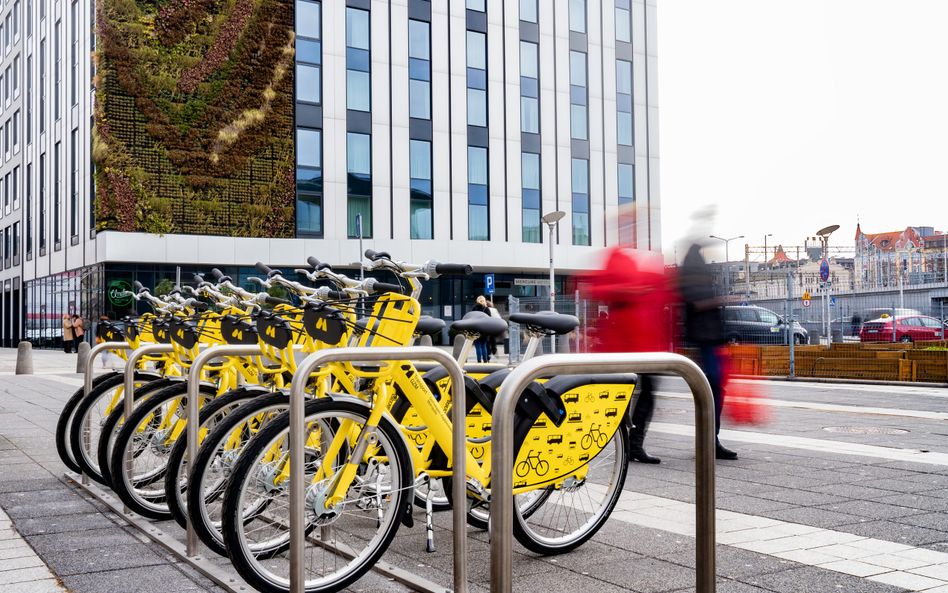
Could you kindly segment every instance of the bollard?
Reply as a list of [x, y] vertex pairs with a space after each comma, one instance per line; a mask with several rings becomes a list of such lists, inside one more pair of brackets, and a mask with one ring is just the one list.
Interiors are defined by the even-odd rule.
[[423, 335], [420, 340], [420, 346], [425, 347], [431, 347], [433, 346], [432, 337], [429, 335]]
[[85, 371], [86, 361], [88, 358], [91, 348], [90, 344], [84, 341], [79, 343], [77, 350], [78, 355], [77, 362], [76, 373], [82, 373]]
[[[453, 347], [452, 357], [457, 361], [465, 347], [466, 337], [462, 334], [456, 335], [454, 340]], [[466, 361], [463, 360], [459, 362], [463, 365]]]
[[22, 341], [18, 343], [17, 352], [17, 356], [15, 370], [15, 375], [28, 374], [33, 374], [33, 369], [32, 346], [31, 342], [26, 341]]

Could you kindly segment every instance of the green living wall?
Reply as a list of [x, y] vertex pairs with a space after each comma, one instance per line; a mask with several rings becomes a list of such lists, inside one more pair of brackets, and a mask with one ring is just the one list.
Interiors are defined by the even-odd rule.
[[96, 228], [157, 233], [191, 233], [262, 237], [288, 237], [294, 234], [295, 182], [293, 132], [294, 17], [292, 0], [96, 0], [96, 98], [92, 153], [96, 168]]

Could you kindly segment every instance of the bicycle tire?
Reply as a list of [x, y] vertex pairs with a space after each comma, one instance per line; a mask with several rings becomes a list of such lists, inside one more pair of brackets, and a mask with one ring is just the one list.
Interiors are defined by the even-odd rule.
[[[104, 484], [112, 489], [111, 463], [110, 456], [113, 443], [124, 419], [124, 399], [110, 414], [102, 425], [96, 449], [97, 466]], [[142, 399], [146, 398], [175, 383], [170, 379], [161, 379], [148, 384], [145, 388], [137, 388], [133, 394], [133, 407], [138, 405]]]
[[[542, 555], [556, 555], [574, 550], [593, 536], [608, 519], [622, 492], [628, 468], [628, 428], [622, 423], [611, 440], [614, 444], [611, 448], [608, 442], [598, 455], [588, 462], [588, 472], [581, 484], [574, 486], [560, 485], [545, 503], [547, 508], [565, 506], [573, 495], [581, 491], [588, 497], [579, 508], [563, 512], [557, 507], [549, 513], [537, 513], [527, 516], [519, 512], [518, 505], [514, 506], [513, 534], [520, 543], [529, 550]], [[574, 520], [585, 515], [591, 515], [576, 527], [565, 526], [557, 522]], [[601, 494], [601, 501], [589, 504], [590, 494]], [[604, 480], [609, 481], [605, 487], [597, 483]]]
[[[83, 470], [75, 460], [69, 441], [69, 431], [77, 408], [85, 395], [84, 385], [78, 389], [65, 403], [58, 419], [55, 434], [55, 441], [58, 454], [66, 467], [73, 472], [79, 473]], [[124, 380], [124, 374], [117, 372], [109, 372], [94, 378], [92, 385], [92, 390], [106, 381], [120, 377]]]
[[[163, 450], [153, 446], [154, 441], [146, 440], [159, 433], [142, 428], [143, 424], [152, 423], [165, 405], [176, 405], [178, 420], [184, 420], [188, 386], [186, 382], [178, 382], [152, 395], [144, 402], [138, 405], [119, 431], [111, 451], [112, 489], [128, 508], [144, 517], [157, 520], [170, 519], [171, 515], [166, 502], [164, 488], [164, 478], [170, 447]], [[135, 461], [148, 462], [149, 466], [141, 475], [130, 476], [126, 454], [137, 449], [140, 454], [131, 456]], [[205, 402], [213, 399], [217, 394], [215, 385], [200, 384], [199, 395]], [[159, 481], [161, 488], [147, 488]]]
[[[95, 409], [103, 398], [112, 395], [113, 391], [124, 387], [124, 380], [116, 384], [103, 384], [91, 391], [88, 398], [84, 398], [77, 407], [69, 431], [69, 442], [75, 460], [81, 471], [91, 479], [101, 484], [108, 486], [98, 466], [97, 450], [103, 422], [109, 418]], [[136, 393], [140, 390], [147, 392], [150, 384], [168, 380], [162, 379], [147, 381], [145, 377], [140, 384], [136, 382]], [[83, 428], [86, 424], [89, 428], [89, 447], [87, 450], [83, 443]], [[116, 401], [116, 409], [123, 409], [124, 395]], [[90, 414], [98, 416], [93, 423]]]
[[[185, 500], [189, 470], [186, 460], [188, 427], [186, 426], [176, 441], [170, 453], [165, 482], [166, 500], [173, 519], [183, 528], [187, 527], [186, 504]], [[202, 430], [207, 429], [205, 435], [209, 434], [214, 428], [237, 408], [255, 398], [272, 393], [264, 388], [255, 386], [249, 386], [233, 389], [218, 397], [202, 408], [199, 422]]]
[[[357, 516], [361, 509], [352, 505], [334, 519], [323, 519], [329, 523], [329, 541], [343, 541], [356, 545], [355, 541], [338, 535], [342, 529], [358, 529], [373, 535], [361, 552], [356, 552], [354, 561], [344, 554], [331, 557], [343, 567], [305, 583], [306, 593], [325, 593], [339, 591], [357, 580], [378, 561], [391, 543], [407, 509], [413, 486], [409, 456], [400, 430], [384, 416], [377, 429], [379, 457], [388, 457], [387, 474], [391, 482], [387, 500], [380, 495], [366, 500], [382, 500], [386, 502], [381, 525], [376, 524], [377, 509], [367, 509], [367, 514]], [[289, 425], [288, 412], [267, 424], [247, 446], [237, 463], [224, 496], [223, 532], [229, 557], [241, 576], [253, 587], [266, 593], [287, 593], [289, 565], [287, 555], [274, 556], [272, 548], [276, 545], [288, 550], [288, 532], [278, 531], [272, 542], [262, 542], [255, 548], [265, 553], [258, 560], [247, 537], [257, 521], [247, 522], [242, 508], [253, 494], [254, 479], [263, 476], [259, 462], [262, 455], [285, 441]], [[305, 413], [309, 427], [318, 422], [320, 430], [329, 435], [331, 419], [351, 420], [361, 424], [368, 416], [369, 410], [366, 405], [355, 402], [320, 399], [306, 403]], [[318, 562], [316, 555], [324, 553], [331, 554], [331, 549], [317, 545], [308, 547], [304, 552], [304, 558]], [[316, 518], [309, 504], [307, 529], [314, 529]], [[362, 490], [373, 481], [370, 475], [361, 482]], [[316, 571], [310, 562], [306, 568], [310, 575]], [[317, 485], [308, 487], [308, 496], [318, 489]], [[288, 499], [285, 487], [282, 499]], [[355, 488], [350, 488], [346, 495], [352, 494]], [[273, 500], [279, 504], [289, 500]], [[381, 473], [382, 464], [375, 467]]]
[[[196, 487], [186, 489], [186, 511], [191, 523], [202, 542], [210, 549], [223, 556], [227, 555], [219, 519], [221, 498], [219, 489], [225, 486], [229, 477], [215, 478], [214, 490], [209, 493], [205, 485], [211, 467], [215, 465], [221, 466], [221, 471], [226, 471], [225, 463], [220, 456], [222, 443], [230, 438], [234, 432], [244, 426], [250, 418], [274, 411], [277, 417], [288, 409], [289, 397], [282, 393], [272, 393], [248, 402], [227, 417], [206, 436], [194, 463], [191, 479]], [[227, 452], [238, 460], [241, 453], [232, 449]], [[214, 503], [213, 508], [209, 508], [210, 503]]]

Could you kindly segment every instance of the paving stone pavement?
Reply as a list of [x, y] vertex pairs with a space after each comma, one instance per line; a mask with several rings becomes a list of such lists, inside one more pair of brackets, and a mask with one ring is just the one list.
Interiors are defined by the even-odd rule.
[[[763, 521], [807, 527], [829, 533], [901, 545], [915, 553], [948, 554], [948, 467], [921, 463], [780, 446], [781, 435], [899, 449], [948, 453], [945, 421], [799, 408], [780, 408], [766, 427], [727, 427], [773, 435], [773, 443], [730, 443], [741, 453], [738, 462], [718, 462], [716, 490], [721, 525], [728, 511]], [[0, 507], [14, 529], [0, 532], [0, 591], [17, 591], [5, 585], [1, 575], [24, 569], [35, 570], [28, 591], [41, 593], [54, 584], [75, 592], [122, 591], [220, 591], [209, 581], [177, 561], [100, 504], [67, 483], [52, 436], [61, 406], [81, 382], [70, 370], [75, 359], [56, 352], [65, 362], [60, 370], [52, 358], [43, 374], [27, 377], [0, 372]], [[695, 538], [671, 528], [672, 511], [688, 514], [675, 504], [694, 503], [694, 448], [689, 436], [652, 431], [645, 444], [664, 461], [658, 466], [631, 464], [623, 501], [649, 496], [659, 506], [641, 513], [628, 509], [606, 524], [593, 540], [570, 554], [545, 559], [518, 548], [513, 562], [517, 591], [573, 591], [694, 592]], [[916, 590], [945, 593], [943, 575], [931, 559], [916, 567], [910, 558], [884, 572], [862, 576], [815, 565], [847, 560], [811, 555], [743, 549], [723, 538], [717, 547], [718, 589], [719, 593], [863, 591], [883, 593]], [[769, 390], [779, 400], [928, 411], [945, 410], [944, 391], [895, 388], [866, 388], [772, 383]], [[448, 586], [452, 582], [450, 515], [436, 515], [436, 554], [425, 554], [421, 516], [416, 515], [416, 529], [401, 529], [384, 560]], [[489, 584], [489, 544], [485, 533], [471, 529], [469, 566], [472, 592], [486, 591]], [[688, 399], [662, 398], [655, 421], [685, 427], [693, 423]], [[826, 426], [891, 426], [910, 431], [899, 435], [861, 435], [825, 432]], [[351, 587], [352, 591], [403, 591], [407, 589], [372, 573]], [[880, 549], [878, 555], [851, 560], [860, 564], [893, 563], [892, 554]], [[8, 547], [37, 559], [42, 565], [20, 567]], [[683, 393], [681, 382], [663, 380], [661, 390]], [[864, 573], [864, 566], [840, 564], [836, 568]], [[3, 533], [20, 538], [18, 544], [4, 544]]]

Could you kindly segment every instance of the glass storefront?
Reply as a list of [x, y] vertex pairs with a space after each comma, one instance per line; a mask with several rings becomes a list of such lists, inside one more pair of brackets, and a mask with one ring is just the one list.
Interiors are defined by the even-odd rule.
[[25, 286], [25, 338], [38, 348], [62, 348], [63, 316], [77, 314], [84, 320], [86, 329], [86, 341], [92, 341], [94, 325], [104, 313], [104, 267], [100, 264], [27, 282]]

